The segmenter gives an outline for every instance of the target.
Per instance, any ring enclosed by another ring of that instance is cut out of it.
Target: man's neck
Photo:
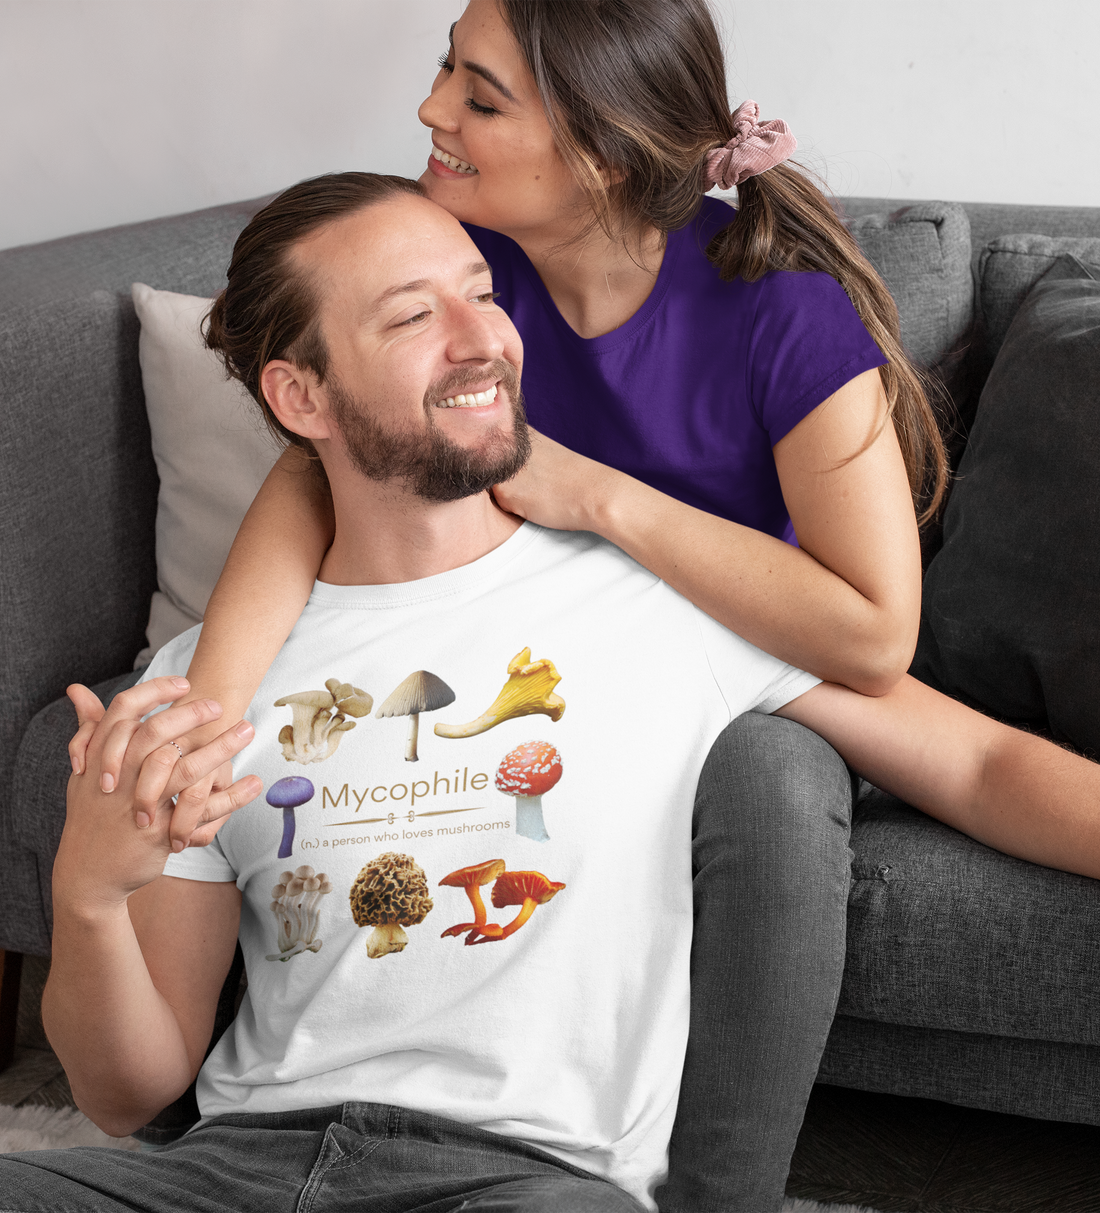
[[[331,484],[336,522],[334,543],[323,560],[319,575],[320,581],[342,585],[398,584],[428,577],[470,564],[498,547],[514,534],[523,521],[499,509],[486,492],[450,503],[427,502],[391,482],[373,482],[357,476]]]

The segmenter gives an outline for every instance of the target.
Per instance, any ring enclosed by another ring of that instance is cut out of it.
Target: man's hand
[[[190,731],[217,720],[222,708],[210,699],[170,707],[142,722],[142,717],[160,705],[172,703],[186,695],[189,683],[179,677],[156,678],[120,693],[106,710],[91,690],[76,684],[67,691],[77,710],[80,727],[70,747],[74,770],[68,785],[66,822],[55,866],[55,880],[64,882],[66,898],[90,904],[122,904],[131,893],[161,876],[167,856],[185,845],[172,827],[177,815],[187,819],[178,823],[182,836],[207,843],[229,814],[259,796],[263,784],[253,775],[229,785],[229,760],[249,743],[254,733],[246,720],[190,753],[184,740]],[[214,790],[199,797],[193,790],[214,778]],[[107,762],[119,773],[103,781]]]

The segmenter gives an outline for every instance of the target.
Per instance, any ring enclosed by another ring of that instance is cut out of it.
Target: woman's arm
[[[911,661],[919,623],[921,570],[918,531],[907,477],[892,424],[883,425],[886,403],[877,369],[854,378],[802,421],[773,448],[779,479],[801,548],[686,505],[631,478],[536,435],[532,463],[513,480],[493,490],[501,507],[556,529],[592,530],[610,540],[723,624],[766,651],[829,681],[869,695],[882,695],[899,681]]]

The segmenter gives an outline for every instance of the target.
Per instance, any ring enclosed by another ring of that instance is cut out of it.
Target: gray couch
[[[65,743],[74,723],[62,690],[72,680],[98,685],[105,696],[131,679],[155,583],[154,529],[157,489],[137,356],[138,326],[129,294],[133,280],[184,293],[208,294],[218,290],[235,236],[257,203],[243,203],[0,253],[0,649],[0,949],[48,956],[51,930],[50,872],[64,814]],[[839,1011],[819,1076],[827,1082],[1040,1117],[1100,1124],[1100,980],[1094,939],[1100,927],[1100,883],[1031,865],[998,854],[872,790],[857,808],[846,976]],[[958,408],[951,442],[958,459],[1007,319],[1063,247],[1004,237],[1016,232],[1082,238],[1072,246],[1084,262],[1100,266],[1100,210],[919,203],[887,219],[902,203],[856,198],[843,204],[857,235],[900,303],[904,336],[911,352],[945,382]],[[998,256],[1020,271],[995,297],[980,288]],[[926,554],[930,559],[940,539],[932,534]]]

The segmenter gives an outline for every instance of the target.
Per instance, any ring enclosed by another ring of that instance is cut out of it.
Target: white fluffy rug
[[[105,1146],[129,1150],[140,1150],[140,1144],[132,1138],[113,1138],[104,1133],[76,1109],[57,1109],[40,1106],[28,1106],[17,1108],[0,1106],[0,1153],[50,1149],[77,1146]],[[783,1213],[874,1213],[876,1211],[853,1205],[824,1204],[789,1197],[783,1204]]]

